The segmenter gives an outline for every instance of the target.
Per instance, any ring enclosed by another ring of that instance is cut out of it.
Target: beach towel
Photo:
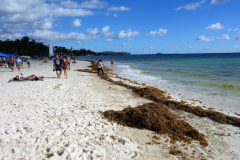
[[[34,81],[43,81],[43,79],[39,79],[25,80],[14,80],[15,77],[11,79],[8,81],[8,83],[13,82],[21,82]]]

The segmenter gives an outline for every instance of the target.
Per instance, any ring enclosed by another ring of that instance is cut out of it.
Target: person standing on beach
[[[18,58],[20,59],[20,67],[23,68],[23,63],[22,59]]]
[[[53,62],[53,71],[56,71],[57,77],[60,78],[61,78],[62,69],[61,68],[62,64],[61,59],[57,56],[59,55],[54,56],[56,57]]]
[[[111,65],[113,70],[114,61],[112,57],[111,61]]]
[[[5,57],[2,57],[2,61],[4,65],[5,63]]]
[[[103,67],[102,62],[102,60],[100,58],[99,60],[96,64],[96,66],[98,71],[98,75],[99,77],[99,72],[101,69],[103,76],[104,74],[104,72],[102,68]]]
[[[18,69],[19,72],[20,70],[21,61],[19,57],[17,57],[16,61],[15,59],[16,66]]]
[[[12,70],[13,73],[14,69],[15,60],[13,56],[12,54],[9,60],[9,66]]]
[[[70,71],[70,65],[71,61],[69,56],[66,57],[66,61],[68,64],[68,68]]]
[[[65,79],[67,79],[68,78],[67,73],[68,65],[68,61],[67,63],[65,56],[63,59],[62,68],[64,72]]]
[[[28,68],[30,68],[30,61],[28,57],[27,62]]]

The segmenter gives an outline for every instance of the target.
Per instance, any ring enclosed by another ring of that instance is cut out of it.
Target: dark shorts
[[[55,70],[58,71],[62,71],[61,67],[56,67]]]
[[[9,66],[14,66],[14,63],[13,62],[9,62]]]

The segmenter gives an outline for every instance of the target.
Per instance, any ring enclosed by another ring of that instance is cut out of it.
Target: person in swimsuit
[[[21,78],[18,74],[15,78],[12,79],[15,80],[20,80],[18,81],[25,80],[31,80],[35,79],[36,80],[40,80],[44,78],[45,77],[40,77],[40,78],[34,74],[27,77],[23,77],[23,76],[21,73],[22,77]]]
[[[111,61],[111,65],[113,70],[114,61],[112,57]]]
[[[66,57],[66,61],[68,64],[68,68],[70,71],[70,65],[71,61],[69,56]]]
[[[62,68],[64,72],[64,75],[66,79],[68,78],[67,73],[68,65],[69,67],[67,60],[66,62],[66,57],[64,57],[63,60]]]
[[[9,68],[13,69],[12,70],[13,73],[14,69],[15,60],[12,54],[9,60]]]

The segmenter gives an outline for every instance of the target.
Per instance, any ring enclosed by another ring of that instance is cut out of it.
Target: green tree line
[[[31,39],[27,36],[23,36],[21,40],[19,39],[14,40],[16,41],[12,41],[8,39],[0,42],[0,52],[9,54],[13,54],[31,56],[48,56],[49,54],[49,47],[40,42],[36,42],[35,40],[29,40]],[[77,50],[71,50],[64,48],[66,47],[55,46],[54,49],[54,53],[56,53],[60,55],[67,55],[65,54],[79,56],[84,55],[91,54],[95,55],[96,53],[90,50],[83,49]]]

